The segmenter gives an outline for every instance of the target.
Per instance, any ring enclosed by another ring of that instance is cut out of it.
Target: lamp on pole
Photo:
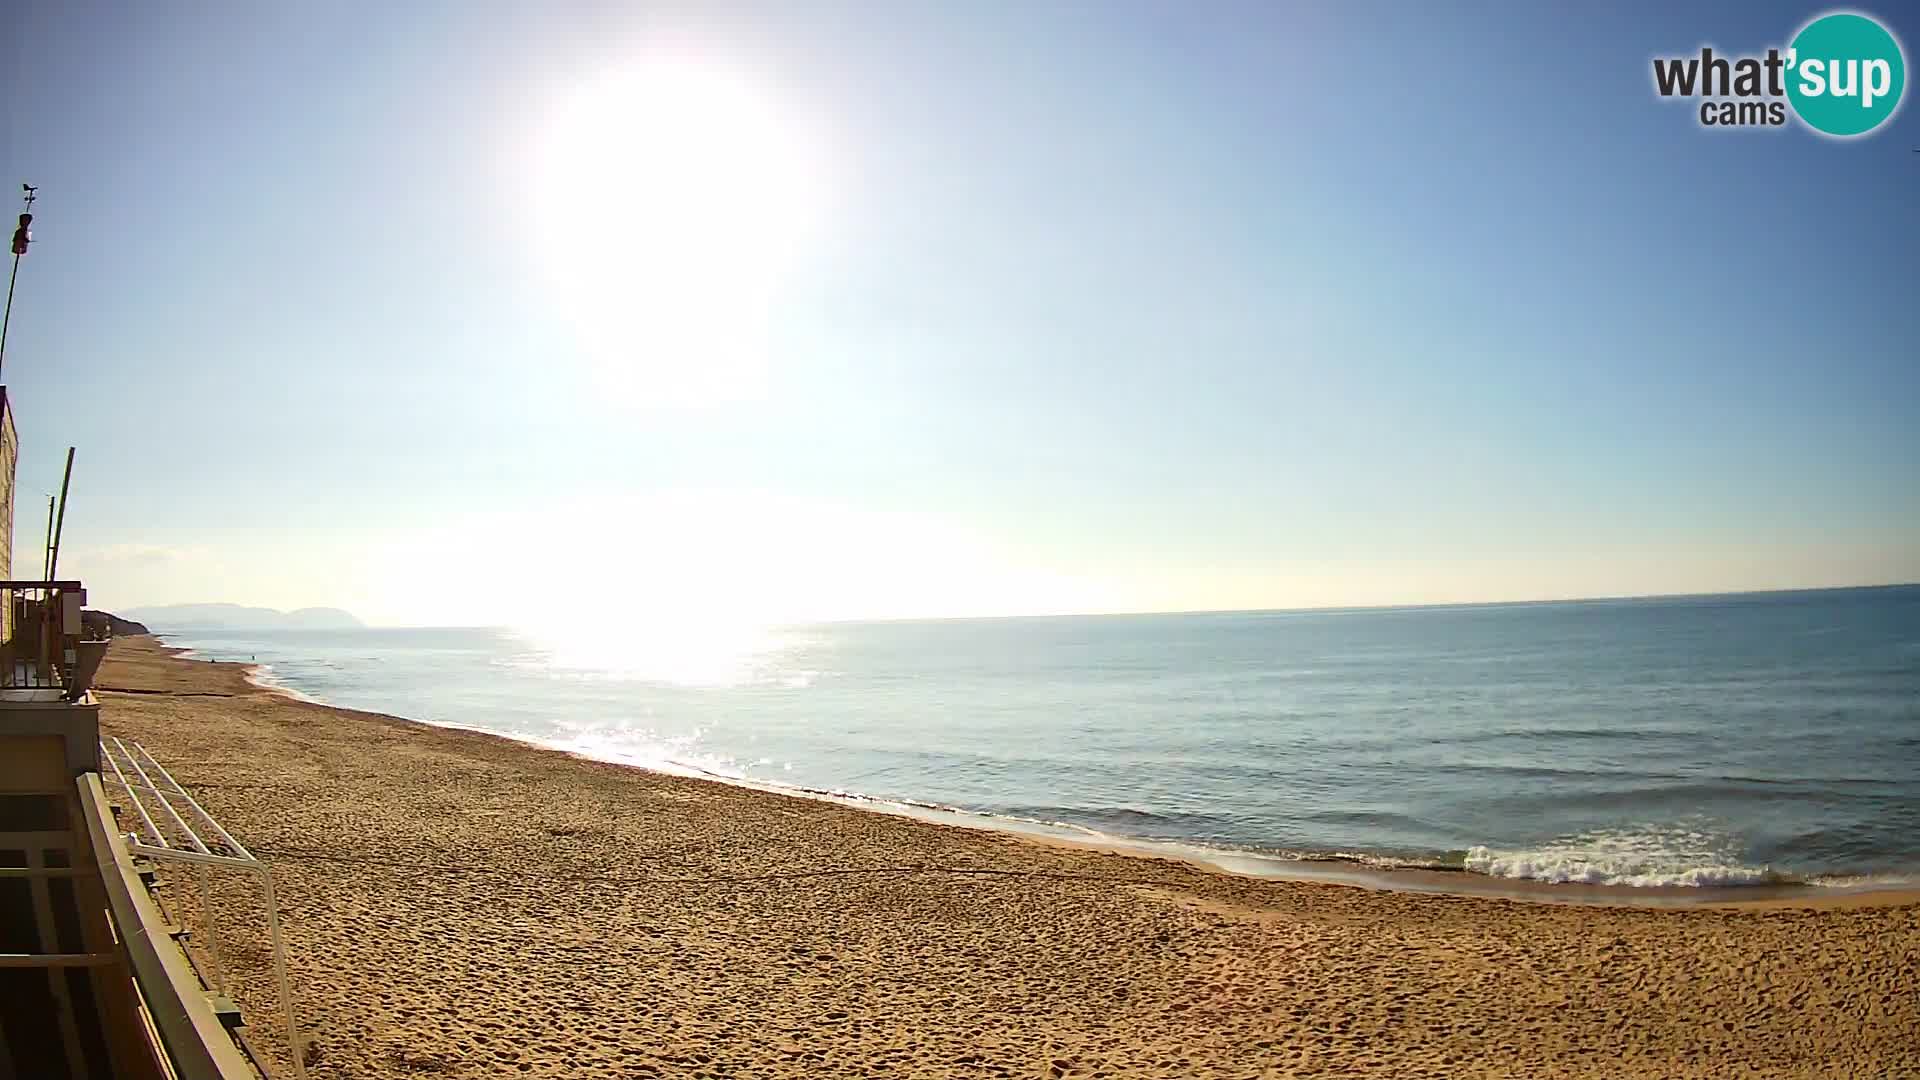
[[[23,209],[18,218],[18,225],[13,234],[11,248],[13,256],[12,270],[10,276],[4,315],[0,315],[0,366],[3,366],[6,335],[10,320],[12,301],[21,257],[26,253],[31,241],[30,227],[32,222],[31,206],[37,197],[37,188],[23,183],[24,201]]]

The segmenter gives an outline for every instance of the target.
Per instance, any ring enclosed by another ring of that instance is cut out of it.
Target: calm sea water
[[[491,731],[598,757],[1085,827],[1102,833],[1268,853],[1455,867],[1497,876],[1633,885],[1920,877],[1920,586],[1670,599],[1384,610],[1081,617],[808,626],[750,635],[626,633],[616,625],[562,642],[488,629],[230,632],[154,629],[208,657],[259,661],[268,679],[330,703]]]

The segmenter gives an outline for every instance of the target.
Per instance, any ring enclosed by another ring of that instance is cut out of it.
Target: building
[[[141,857],[140,823],[119,818],[147,814],[136,788],[166,795],[146,773],[130,781],[111,757],[103,761],[98,702],[90,686],[109,643],[82,640],[84,589],[78,581],[15,580],[11,557],[18,438],[11,400],[0,386],[0,589],[0,1080],[72,1077],[87,1080],[258,1080],[265,1071],[249,1057],[236,1013],[209,992],[152,892],[155,868]]]

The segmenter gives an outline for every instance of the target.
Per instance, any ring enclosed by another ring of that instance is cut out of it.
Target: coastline
[[[246,666],[187,660],[153,639],[116,640],[100,678],[103,733],[142,740],[222,821],[275,867],[316,1077],[439,1074],[621,1077],[718,1075],[1233,1076],[1380,1071],[1382,1075],[1883,1075],[1920,1072],[1920,1009],[1910,989],[1920,935],[1918,898],[1787,897],[1657,911],[1616,904],[1527,903],[1453,890],[1243,876],[1152,853],[919,819],[830,800],[606,763],[490,734],[311,704],[249,680]],[[270,1031],[272,1011],[247,974],[246,895],[216,900],[251,1025]]]
[[[515,744],[564,753],[598,763],[737,786],[751,790],[805,798],[942,825],[998,832],[1033,842],[1185,862],[1212,872],[1261,879],[1346,885],[1372,889],[1498,898],[1537,903],[1665,908],[1697,906],[1827,906],[1898,905],[1920,903],[1920,884],[1905,878],[1855,880],[1842,883],[1791,880],[1719,885],[1624,885],[1545,881],[1472,872],[1463,866],[1413,865],[1356,855],[1292,855],[1130,836],[1070,823],[1035,820],[910,800],[886,798],[722,774],[681,762],[643,764],[597,757],[575,750],[454,723],[440,723],[376,712],[397,722],[491,736]],[[341,708],[273,679],[260,664],[214,661],[241,668],[249,684],[315,706]],[[166,644],[164,632],[150,637],[179,658],[201,660],[192,648]]]

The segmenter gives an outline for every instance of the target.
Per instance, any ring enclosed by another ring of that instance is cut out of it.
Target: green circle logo
[[[1891,33],[1875,20],[1859,14],[1845,12],[1826,15],[1807,24],[1792,41],[1788,55],[1788,98],[1799,117],[1815,130],[1832,136],[1849,137],[1870,132],[1892,116],[1902,99],[1905,82],[1905,64],[1902,49]]]

